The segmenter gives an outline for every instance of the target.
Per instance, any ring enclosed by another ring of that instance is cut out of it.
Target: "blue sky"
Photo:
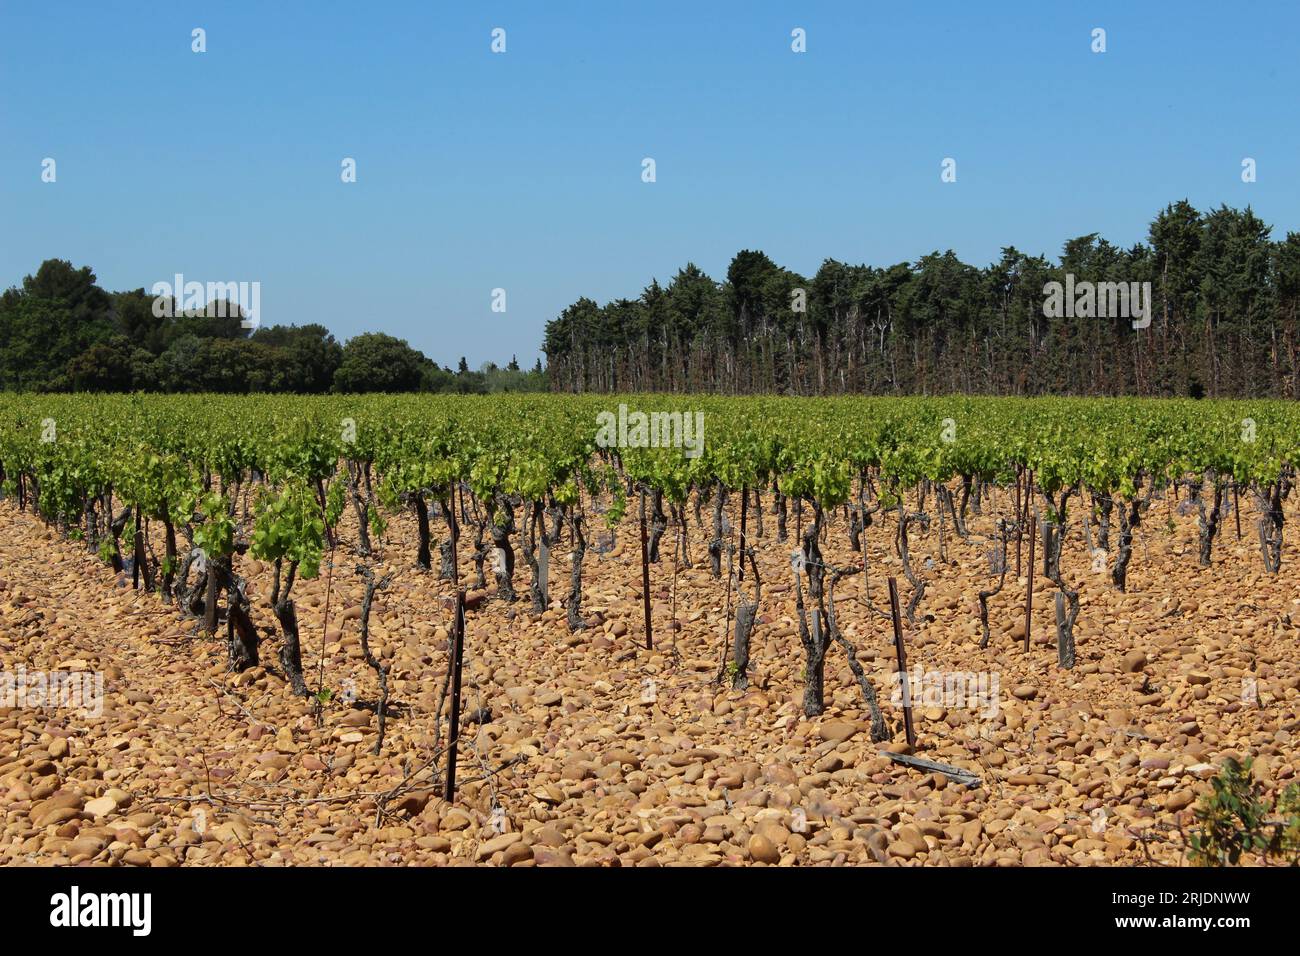
[[[263,324],[323,322],[341,339],[376,329],[400,335],[441,363],[536,358],[545,322],[578,297],[635,296],[654,276],[665,282],[688,260],[720,279],[736,250],[759,247],[781,264],[810,275],[825,257],[883,265],[946,249],[983,266],[1005,245],[1055,256],[1066,238],[1096,231],[1122,246],[1144,239],[1149,219],[1167,202],[1187,196],[1198,207],[1251,204],[1278,236],[1300,228],[1299,5],[1292,2],[1202,3],[611,2],[160,2],[0,2],[0,286],[15,284],[50,256],[92,266],[107,289],[147,287],[180,271],[189,279],[261,281]],[[356,158],[358,182],[340,182],[342,158]],[[1242,157],[1257,160],[1258,182],[1241,182]],[[191,53],[192,28],[207,30],[207,53]],[[507,53],[490,52],[492,28],[506,29]],[[939,181],[944,157],[957,160],[957,183]],[[1092,28],[1107,30],[1107,53],[1090,51]],[[41,183],[43,158],[57,160],[57,183]],[[642,158],[656,159],[657,183],[641,182]],[[807,30],[807,53],[790,51],[793,28]],[[506,313],[490,310],[495,287],[507,291]]]

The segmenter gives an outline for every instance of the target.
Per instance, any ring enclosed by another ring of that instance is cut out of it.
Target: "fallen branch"
[[[880,750],[880,754],[896,762],[919,769],[940,773],[954,782],[971,787],[981,786],[981,778],[975,773],[961,768],[908,755]]]

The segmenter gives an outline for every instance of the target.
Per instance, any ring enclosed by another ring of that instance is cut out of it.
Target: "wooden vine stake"
[[[738,581],[743,582],[744,574],[744,556],[746,544],[746,528],[747,508],[748,486],[742,486],[741,497],[740,532],[740,545],[741,553],[738,571]]]
[[[454,800],[457,751],[460,723],[461,692],[463,665],[465,610],[465,590],[460,586],[457,549],[459,529],[455,511],[456,507],[455,486],[449,495],[449,523],[451,542],[453,584],[456,590],[454,602],[451,640],[452,644],[450,666],[452,671],[451,692],[451,706],[447,766],[445,775],[444,798],[448,803]]]
[[[445,778],[444,800],[451,803],[454,798],[458,739],[460,726],[461,693],[465,619],[465,591],[457,586],[453,619],[452,644],[452,663],[451,711],[450,720],[447,767]]]
[[[910,748],[915,749],[916,740],[912,716],[912,704],[901,621],[897,584],[896,579],[891,576],[888,580],[896,655],[900,676],[906,738]]]
[[[646,520],[646,495],[644,485],[640,490],[639,510],[640,524],[640,543],[642,575],[645,640],[645,650],[653,650],[651,608],[649,586],[648,552]]]
[[[138,590],[140,586],[141,570],[144,560],[144,545],[141,514],[141,507],[137,504],[135,508],[134,517],[133,550],[132,562],[133,566],[133,589]]]
[[[1033,475],[1031,470],[1028,477],[1026,500],[1026,509],[1028,513],[1029,523],[1028,541],[1029,547],[1027,573],[1027,585],[1025,611],[1025,632],[1023,646],[1026,653],[1030,652],[1032,617],[1036,527],[1036,513],[1032,506],[1032,497]]]
[[[1240,512],[1239,489],[1238,482],[1234,478],[1233,485],[1233,508],[1236,526],[1236,537],[1239,542],[1242,538]]]
[[[1023,526],[1021,508],[1021,484],[1022,478],[1019,468],[1017,468],[1014,505],[1016,524],[1016,573],[1017,579],[1021,572],[1021,545],[1023,534]]]

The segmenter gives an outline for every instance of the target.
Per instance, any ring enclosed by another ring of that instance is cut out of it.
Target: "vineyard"
[[[749,399],[694,396],[0,396],[0,657],[4,670],[104,672],[102,714],[0,707],[0,861],[156,865],[320,862],[544,865],[829,864],[1027,865],[1186,861],[1201,799],[1224,758],[1242,759],[1270,793],[1295,781],[1292,734],[1300,730],[1300,561],[1293,532],[1300,407],[1281,401],[960,398]],[[680,442],[682,423],[699,420],[696,444]]]

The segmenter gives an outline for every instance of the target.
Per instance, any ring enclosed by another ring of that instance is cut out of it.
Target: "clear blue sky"
[[[17,283],[49,256],[92,266],[107,289],[147,287],[182,271],[188,279],[261,281],[263,324],[323,322],[341,339],[372,329],[398,334],[443,364],[535,359],[544,323],[575,298],[631,296],[691,260],[719,279],[736,250],[759,247],[781,264],[810,275],[825,257],[882,265],[947,248],[982,266],[1006,244],[1055,257],[1066,238],[1095,231],[1122,246],[1144,239],[1148,221],[1164,203],[1187,196],[1198,207],[1251,204],[1278,236],[1300,228],[1300,4],[1177,2],[612,2],[188,2],[0,0],[0,287]],[[340,183],[342,157],[358,160],[358,183]],[[940,183],[942,158],[957,159],[957,183]],[[191,53],[192,28],[206,28],[208,53]],[[42,158],[57,160],[57,184],[40,182]],[[494,286],[508,290],[505,315],[489,310]],[[1107,53],[1090,52],[1092,28],[1107,29]],[[1257,159],[1258,182],[1241,183],[1240,161]],[[507,53],[489,51],[492,28],[507,30]],[[807,54],[790,51],[792,28],[807,30]],[[641,159],[656,159],[658,182],[641,183]]]

